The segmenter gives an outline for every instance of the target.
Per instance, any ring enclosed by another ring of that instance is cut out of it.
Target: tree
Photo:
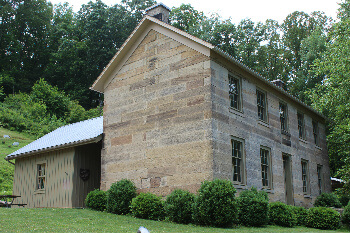
[[[342,18],[340,22],[336,23],[329,36],[330,40],[327,44],[327,49],[320,59],[317,59],[313,70],[314,74],[323,77],[322,82],[313,89],[311,93],[311,99],[314,107],[326,116],[329,120],[327,126],[327,135],[331,171],[334,176],[341,168],[343,176],[349,183],[350,162],[349,158],[350,152],[350,68],[350,18]]]
[[[321,49],[324,38],[327,33],[332,22],[332,19],[328,17],[322,12],[312,12],[310,15],[304,12],[295,11],[287,16],[281,27],[283,34],[282,40],[284,52],[283,57],[286,69],[285,71],[286,79],[289,84],[291,94],[299,98],[303,101],[307,100],[304,94],[305,89],[303,89],[305,83],[310,84],[314,82],[309,82],[309,77],[308,72],[310,68],[310,65],[305,65],[306,60],[303,61],[303,54],[308,53],[309,50],[314,49]],[[307,88],[314,87],[314,85],[311,85]],[[310,64],[310,58],[307,63]],[[313,34],[314,30],[318,31]],[[318,47],[314,45],[318,43]],[[306,47],[310,45],[309,49]],[[313,52],[317,54],[317,51]],[[316,38],[318,36],[321,38]]]
[[[172,25],[173,26],[187,32],[190,32],[191,28],[195,27],[203,21],[204,17],[204,16],[203,12],[200,12],[196,10],[189,4],[182,4],[177,8],[174,7],[170,13],[170,21]]]
[[[290,86],[290,92],[304,102],[311,105],[311,101],[308,94],[309,90],[313,88],[318,84],[321,84],[323,77],[314,73],[311,69],[316,59],[321,59],[323,54],[326,50],[326,45],[327,39],[325,34],[319,28],[311,32],[310,36],[302,40],[301,44],[300,55],[301,64],[300,69],[296,72],[296,76],[293,80],[293,82]]]
[[[285,74],[283,59],[280,58],[283,56],[283,50],[282,48],[280,26],[277,21],[268,19],[263,26],[264,28],[263,40],[260,44],[260,47],[258,48],[257,61],[258,63],[256,67],[257,71],[263,76],[269,80],[273,80],[280,79],[286,82],[284,72]]]

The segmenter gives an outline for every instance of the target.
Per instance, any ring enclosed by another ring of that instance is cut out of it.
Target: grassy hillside
[[[251,227],[223,228],[199,227],[200,226],[176,224],[174,223],[139,219],[129,216],[124,216],[112,214],[104,212],[99,212],[86,209],[60,209],[38,208],[14,208],[10,209],[4,208],[0,208],[0,220],[1,232],[113,232],[124,233],[136,232],[140,226],[144,226],[152,233],[229,233],[265,233],[269,232],[276,233],[318,232],[320,233],[343,232],[350,232],[345,228],[336,231],[320,230],[303,227],[288,228],[275,226],[270,226],[258,228]],[[11,218],[9,222],[9,217]]]
[[[0,146],[0,194],[7,194],[7,193],[11,194],[12,192],[14,166],[3,159],[9,154],[13,152],[35,140],[33,136],[26,134],[8,130],[0,127],[0,137],[1,141]],[[17,146],[11,145],[15,142],[17,142],[20,144]],[[11,138],[4,138],[3,135],[9,135]]]

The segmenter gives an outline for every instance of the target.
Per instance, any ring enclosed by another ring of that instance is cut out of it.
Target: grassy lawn
[[[1,140],[0,147],[0,194],[3,194],[7,193],[11,194],[12,192],[14,166],[3,159],[9,154],[13,152],[35,140],[33,136],[8,130],[0,127],[0,136]],[[15,142],[19,142],[19,146],[15,146],[11,145]],[[4,138],[3,135],[8,135],[12,138]]]
[[[341,229],[337,231],[328,231],[302,227],[287,228],[272,226],[261,228],[251,228],[241,227],[229,229],[201,227],[190,225],[184,225],[167,222],[162,222],[138,219],[128,216],[122,216],[111,214],[104,212],[100,212],[84,209],[44,209],[14,208],[10,209],[4,208],[0,208],[0,232],[116,232],[120,233],[125,232],[136,232],[140,225],[149,229],[151,233],[165,233],[178,232],[197,233],[204,232],[217,233],[222,232],[226,233],[233,232],[241,233],[260,232],[268,232],[279,233],[286,232],[290,233],[297,232],[350,232],[346,229]]]

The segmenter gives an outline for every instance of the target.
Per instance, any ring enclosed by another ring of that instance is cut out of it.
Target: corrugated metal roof
[[[27,145],[5,157],[6,160],[14,159],[26,155],[43,151],[50,150],[62,147],[66,147],[91,141],[98,139],[103,133],[103,116],[63,126],[49,133]]]

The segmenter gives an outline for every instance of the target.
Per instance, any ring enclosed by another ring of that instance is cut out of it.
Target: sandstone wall
[[[317,147],[314,142],[312,127],[312,119],[321,120],[316,115],[282,95],[242,70],[213,55],[213,61],[211,62],[212,84],[213,120],[214,178],[232,179],[232,153],[231,138],[234,137],[243,140],[245,152],[245,181],[235,187],[240,191],[252,187],[262,188],[262,182],[260,152],[261,147],[269,148],[271,153],[272,185],[270,189],[266,189],[271,201],[279,201],[286,202],[282,154],[288,154],[291,159],[293,194],[294,204],[310,206],[318,194],[317,165],[323,165],[323,191],[330,192],[330,177],[324,125],[319,122],[319,131],[320,141]],[[242,111],[237,111],[230,108],[229,93],[228,73],[241,80],[242,100]],[[266,123],[258,120],[256,88],[258,88],[267,94],[267,101],[268,115]],[[289,135],[282,134],[279,113],[279,101],[287,103],[288,109],[288,115]],[[309,186],[308,195],[304,195],[302,188],[301,159],[307,160],[309,164]],[[304,112],[306,136],[305,141],[298,138],[297,111]]]
[[[329,168],[324,125],[321,118],[306,108],[287,97],[213,52],[210,58],[158,32],[151,30],[130,57],[105,90],[104,123],[104,148],[102,152],[102,169],[101,188],[107,190],[112,183],[124,178],[131,179],[141,191],[149,191],[162,195],[169,194],[174,188],[182,188],[195,192],[202,181],[215,178],[232,179],[232,150],[231,141],[232,137],[243,140],[245,156],[244,183],[234,185],[240,191],[254,186],[262,190],[260,152],[260,147],[269,148],[271,155],[271,185],[269,189],[265,189],[269,194],[271,201],[286,201],[283,161],[283,155],[288,155],[291,162],[291,204],[310,206],[318,192],[317,165],[323,165],[323,191],[330,192]],[[241,80],[242,98],[242,112],[230,109],[228,77],[229,73]],[[257,88],[267,94],[267,122],[258,121],[256,92]],[[283,134],[280,127],[279,106],[280,101],[288,105],[288,134]],[[309,183],[308,194],[304,194],[302,188],[301,159],[307,160],[309,167]],[[297,112],[303,112],[305,120],[305,140],[298,138]],[[319,146],[316,146],[313,139],[312,120],[319,121]]]
[[[213,163],[211,147],[211,107],[210,80],[211,72],[209,58],[194,50],[151,29],[143,40],[105,90],[104,123],[104,148],[102,152],[102,161],[101,188],[107,190],[112,183],[124,178],[131,179],[141,191],[150,191],[162,195],[166,195],[176,188],[183,188],[195,192],[202,181],[213,177],[212,167]]]

